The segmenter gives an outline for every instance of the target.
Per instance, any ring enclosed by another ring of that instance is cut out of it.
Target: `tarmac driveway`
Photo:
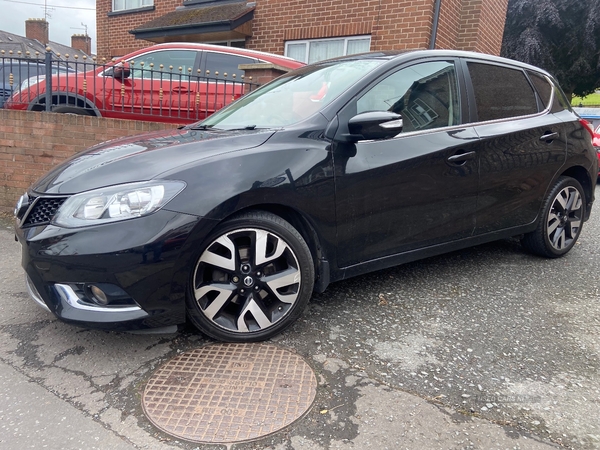
[[[315,403],[305,416],[286,429],[255,442],[233,445],[235,449],[267,448],[275,450],[302,449],[408,449],[569,448],[600,448],[600,188],[595,189],[598,203],[575,249],[563,259],[547,260],[524,253],[517,240],[507,240],[441,256],[333,284],[325,293],[315,297],[300,320],[287,332],[270,342],[300,354],[315,370],[319,384]],[[190,329],[171,335],[136,335],[83,330],[59,322],[28,299],[21,270],[19,245],[13,239],[10,220],[2,219],[0,225],[0,448],[149,448],[223,448],[179,441],[154,428],[141,411],[140,397],[146,382],[158,367],[179,354],[212,342]]]

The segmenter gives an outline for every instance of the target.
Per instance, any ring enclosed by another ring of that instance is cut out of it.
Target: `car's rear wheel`
[[[192,323],[207,335],[219,340],[233,342],[247,342],[265,340],[279,333],[290,325],[301,315],[311,296],[314,283],[314,265],[310,251],[305,241],[295,228],[278,216],[262,211],[253,211],[238,216],[226,222],[207,239],[207,244],[201,252],[192,271],[190,287],[187,298],[187,314]]]
[[[574,246],[582,230],[585,208],[585,195],[579,181],[569,177],[560,177],[550,191],[544,202],[540,219],[536,230],[525,235],[522,240],[523,247],[536,254],[552,258],[563,256]]]

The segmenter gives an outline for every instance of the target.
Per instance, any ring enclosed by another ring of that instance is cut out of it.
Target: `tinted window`
[[[537,103],[533,89],[522,71],[494,65],[469,62],[468,66],[474,90],[479,122],[533,114],[538,112]]]
[[[551,99],[553,87],[552,86],[545,77],[540,74],[534,72],[528,71],[528,74],[534,86],[538,93],[540,99],[544,110],[547,107]]]
[[[562,111],[566,109],[569,110],[572,108],[569,102],[565,97],[563,93],[558,86],[553,86],[554,92],[554,98],[552,107],[551,111],[553,113]]]
[[[137,56],[129,61],[131,65],[131,76],[137,78],[141,78],[143,73],[143,78],[150,78],[150,70],[159,71],[169,74],[175,74],[192,75],[195,68],[195,63],[198,52],[191,50],[164,50],[160,51],[156,51]],[[152,77],[158,77],[154,73]]]
[[[373,87],[357,101],[357,113],[372,111],[392,111],[402,115],[403,125],[402,132],[456,125],[460,123],[460,106],[458,93],[456,73],[454,63],[445,61],[437,61],[418,64],[402,69],[386,78]]]
[[[543,107],[546,108],[552,99],[552,102],[551,112],[555,113],[569,108],[569,102],[564,97],[560,89],[550,82],[547,78],[540,74],[534,72],[528,71],[528,74],[543,103]],[[554,93],[554,97],[552,98],[552,93]]]
[[[234,74],[238,77],[244,75],[244,71],[237,68],[241,64],[252,64],[256,62],[256,59],[235,55],[212,52],[205,52],[205,72],[207,69],[212,77],[217,71],[221,77],[226,72],[229,79]]]

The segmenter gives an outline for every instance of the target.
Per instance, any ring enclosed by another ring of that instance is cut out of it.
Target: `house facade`
[[[100,58],[113,58],[159,42],[201,42],[235,46],[285,55],[306,62],[314,62],[326,58],[367,51],[397,50],[419,48],[457,49],[499,54],[501,46],[508,0],[310,0],[97,0],[97,53]]]

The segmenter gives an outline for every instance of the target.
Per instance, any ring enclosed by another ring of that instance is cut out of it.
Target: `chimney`
[[[25,21],[26,29],[26,37],[31,39],[35,39],[45,45],[49,43],[49,25],[46,19],[29,19]]]
[[[71,47],[75,49],[79,50],[87,54],[87,55],[91,55],[91,39],[88,35],[80,34],[74,34],[71,38]]]

